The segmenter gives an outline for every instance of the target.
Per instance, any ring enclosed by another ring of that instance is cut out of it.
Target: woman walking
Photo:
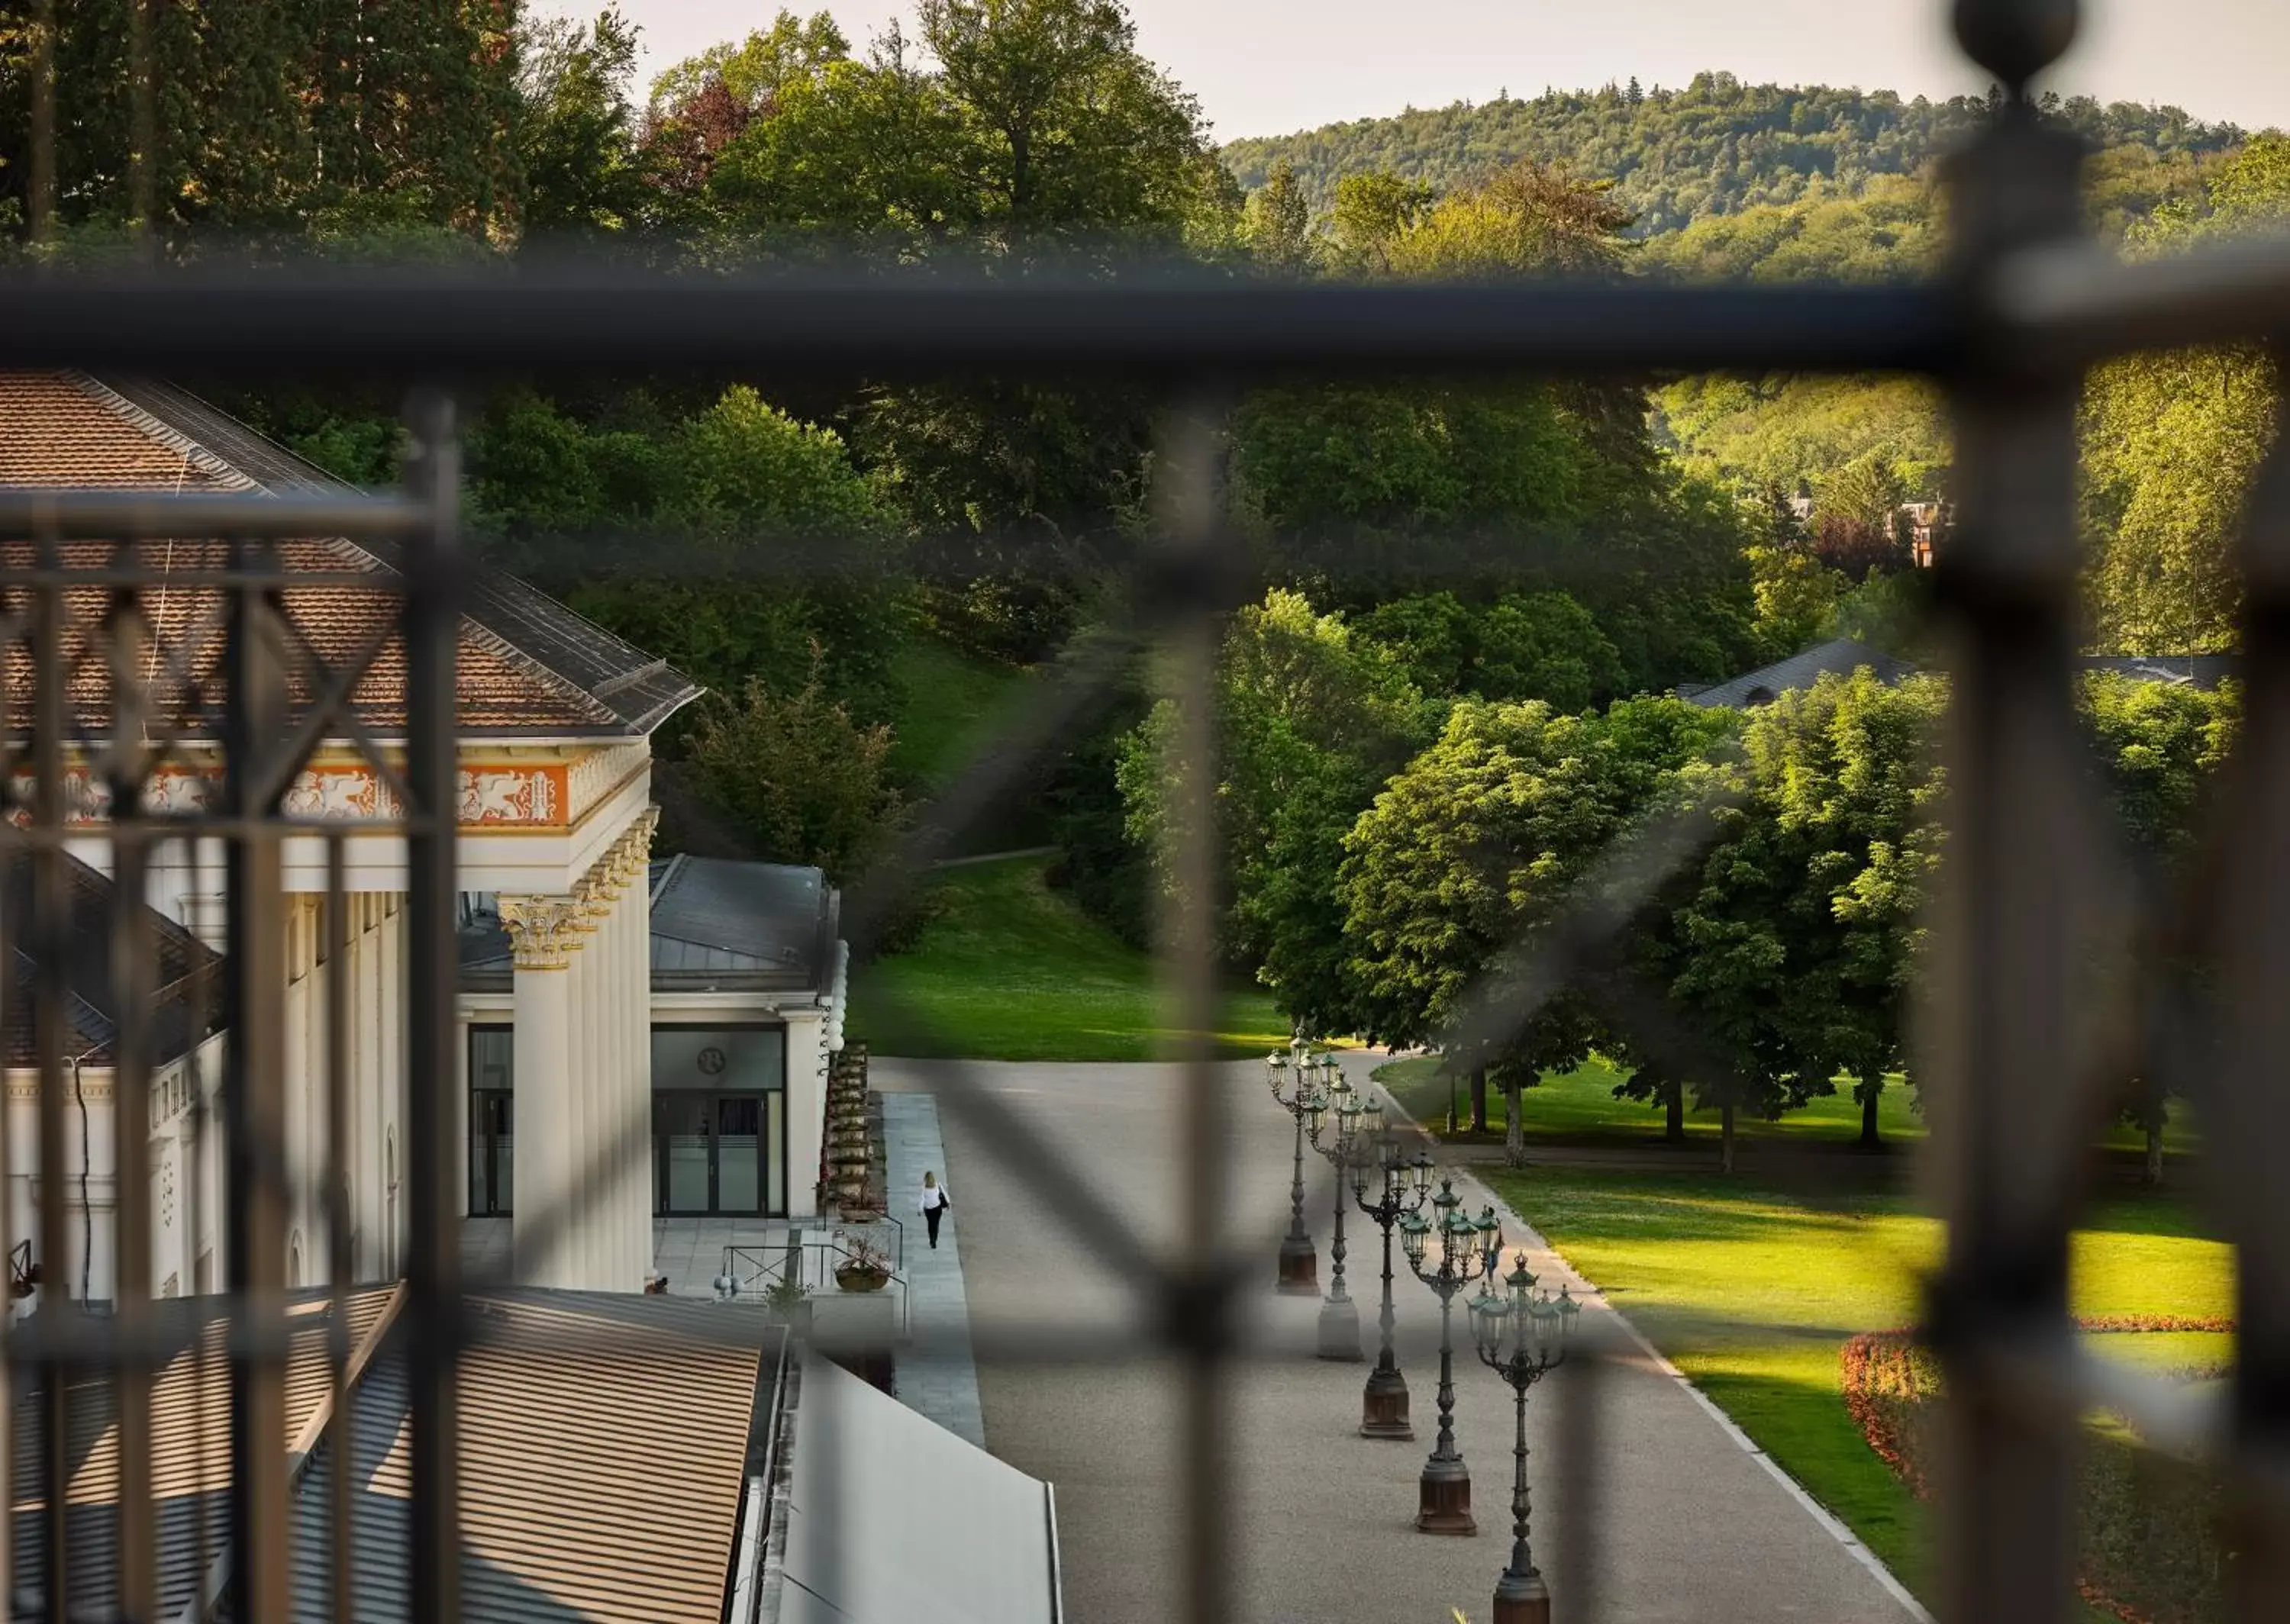
[[[946,1188],[933,1172],[925,1172],[920,1198],[920,1209],[925,1220],[930,1247],[934,1250],[938,1246],[941,1224],[944,1213],[950,1204]]]

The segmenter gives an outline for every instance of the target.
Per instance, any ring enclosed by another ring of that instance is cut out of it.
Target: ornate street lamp
[[[1413,1441],[1408,1390],[1395,1355],[1392,1250],[1392,1227],[1405,1216],[1418,1213],[1431,1190],[1433,1164],[1426,1152],[1403,1162],[1400,1141],[1384,1129],[1381,1105],[1370,1104],[1363,1132],[1373,1149],[1353,1162],[1353,1193],[1361,1211],[1377,1223],[1383,1237],[1379,1356],[1366,1380],[1363,1396],[1362,1436]],[[1378,1194],[1373,1203],[1368,1197],[1372,1187]]]
[[[1563,1284],[1557,1298],[1535,1292],[1535,1276],[1528,1269],[1522,1252],[1507,1280],[1508,1296],[1486,1290],[1469,1305],[1479,1357],[1515,1390],[1517,1423],[1512,1508],[1514,1541],[1509,1559],[1493,1594],[1493,1624],[1550,1624],[1550,1597],[1530,1549],[1525,1408],[1529,1388],[1563,1362],[1579,1308]]]
[[[1291,1114],[1295,1124],[1291,1228],[1281,1244],[1277,1285],[1282,1293],[1317,1295],[1316,1253],[1312,1239],[1304,1221],[1302,1164],[1305,1108],[1317,1095],[1302,1038],[1297,1038],[1292,1045],[1293,1054],[1277,1051],[1267,1056],[1268,1079],[1276,1100]]]
[[[1430,1204],[1437,1216],[1427,1220],[1420,1212],[1407,1213],[1400,1220],[1403,1247],[1413,1272],[1441,1299],[1440,1375],[1437,1391],[1438,1428],[1435,1446],[1420,1477],[1418,1530],[1432,1533],[1469,1535],[1477,1532],[1469,1508],[1469,1475],[1453,1440],[1451,1313],[1453,1299],[1473,1281],[1491,1276],[1498,1265],[1502,1243],[1501,1227],[1490,1204],[1477,1220],[1461,1212],[1462,1199],[1453,1192],[1451,1180],[1445,1179]],[[1427,1271],[1426,1260],[1437,1237],[1436,1266]]]
[[[1305,1125],[1314,1148],[1330,1162],[1335,1172],[1331,1287],[1319,1316],[1317,1357],[1354,1362],[1362,1359],[1357,1311],[1346,1289],[1344,1220],[1348,1204],[1346,1183],[1354,1166],[1364,1153],[1360,1127],[1366,1110],[1331,1056],[1323,1061],[1320,1103],[1305,1113]],[[1335,1121],[1332,1131],[1327,1121],[1332,1114]]]

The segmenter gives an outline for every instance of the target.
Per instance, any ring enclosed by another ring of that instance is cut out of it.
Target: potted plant
[[[888,1256],[882,1249],[862,1237],[850,1237],[845,1260],[836,1268],[835,1276],[838,1287],[848,1292],[874,1292],[882,1290],[892,1277]]]
[[[773,1280],[760,1295],[768,1315],[799,1336],[807,1334],[810,1329],[810,1305],[808,1292],[800,1281],[783,1275]]]

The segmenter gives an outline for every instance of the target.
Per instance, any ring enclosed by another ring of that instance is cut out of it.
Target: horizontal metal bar
[[[26,490],[0,490],[0,535],[112,540],[409,534],[422,523],[422,508],[402,500],[386,497],[173,494],[128,491]]]
[[[391,375],[751,368],[875,378],[968,372],[1037,374],[1103,370],[1163,378],[1720,368],[1936,371],[1958,347],[1954,300],[1934,286],[1822,287],[1514,284],[1277,285],[1149,272],[1117,281],[961,282],[895,274],[821,280],[533,274],[503,276],[86,280],[1,278],[0,367],[78,366],[241,376],[342,370]]]
[[[1983,301],[1988,317],[2025,348],[2029,360],[2046,365],[2086,364],[2114,354],[2271,338],[2290,330],[2290,234],[2220,244],[2166,258],[2125,264],[2097,246],[2083,243],[2026,252],[2000,266]]]

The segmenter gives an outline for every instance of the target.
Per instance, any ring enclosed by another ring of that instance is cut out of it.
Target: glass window
[[[781,1091],[785,1086],[785,1032],[781,1028],[717,1028],[654,1025],[651,1036],[653,1085],[656,1091],[693,1090],[724,1093]]]

